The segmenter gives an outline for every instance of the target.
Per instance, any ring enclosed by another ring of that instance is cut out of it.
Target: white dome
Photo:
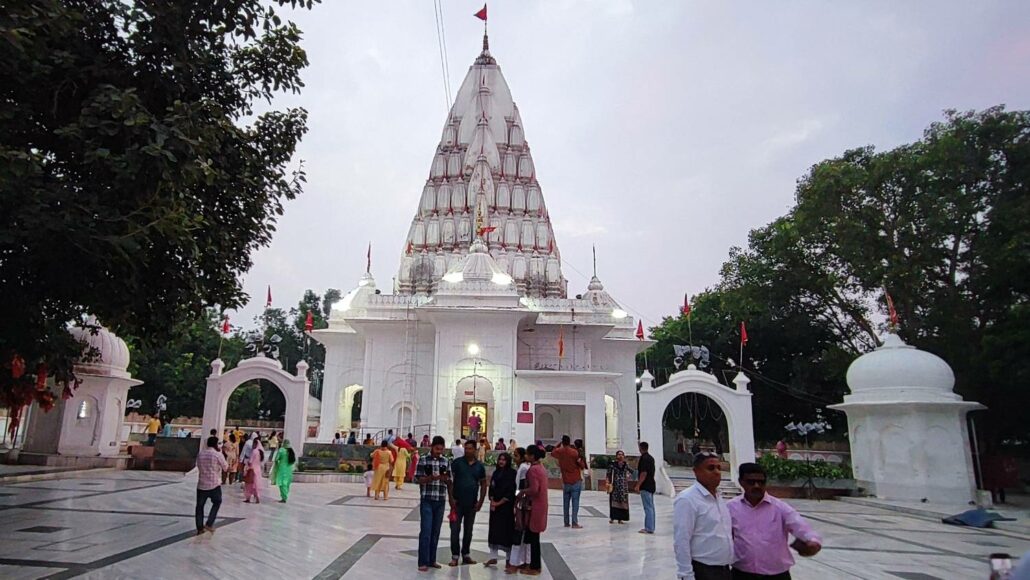
[[[906,344],[894,333],[887,333],[882,346],[857,358],[848,368],[846,379],[852,393],[889,390],[903,390],[930,391],[951,394],[955,381],[954,375],[949,365],[940,357]]]
[[[90,316],[84,326],[74,326],[69,329],[74,338],[85,343],[83,350],[84,355],[93,351],[96,356],[88,362],[80,362],[75,365],[76,371],[83,374],[96,375],[128,376],[127,370],[130,360],[129,350],[125,342],[119,337],[102,326],[94,316]],[[100,326],[95,335],[89,327]]]
[[[507,287],[512,283],[512,277],[500,268],[490,254],[486,245],[481,238],[477,237],[470,246],[469,254],[465,256],[459,261],[442,277],[443,282],[453,286],[468,282],[477,282],[481,283],[490,282],[498,286]]]

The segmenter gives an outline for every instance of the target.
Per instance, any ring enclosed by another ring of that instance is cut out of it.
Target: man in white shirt
[[[732,527],[732,520],[726,503],[719,495],[718,489],[721,479],[720,462],[717,455],[710,453],[698,453],[694,459],[693,468],[697,483],[677,495],[674,501],[674,548],[677,566],[677,577],[681,580],[731,580],[730,564],[734,561]]]

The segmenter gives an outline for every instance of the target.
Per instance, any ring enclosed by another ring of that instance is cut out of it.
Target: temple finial
[[[596,246],[592,244],[593,264],[593,276],[596,277],[597,275],[596,252]]]

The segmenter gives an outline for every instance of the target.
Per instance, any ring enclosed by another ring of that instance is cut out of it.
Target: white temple
[[[515,438],[521,446],[539,439],[551,443],[565,434],[584,440],[588,453],[604,453],[623,446],[634,447],[638,436],[634,356],[651,343],[634,337],[635,322],[605,290],[595,274],[583,295],[568,299],[560,257],[517,106],[484,37],[483,51],[469,70],[451,108],[403,249],[393,294],[382,294],[369,271],[334,308],[327,328],[313,333],[327,348],[318,440],[329,441],[336,431],[378,432],[390,428],[406,433],[442,435],[450,441],[468,435],[468,418],[475,413],[485,420],[482,433],[491,440]],[[360,392],[360,417],[354,417],[355,399]]]
[[[828,406],[847,413],[854,475],[859,485],[881,499],[917,501],[962,505],[974,499],[976,487],[966,414],[985,407],[979,403],[966,401],[953,392],[955,377],[947,363],[935,355],[906,344],[892,332],[885,335],[882,346],[857,358],[849,367],[846,378],[851,394],[844,397],[843,403]]]

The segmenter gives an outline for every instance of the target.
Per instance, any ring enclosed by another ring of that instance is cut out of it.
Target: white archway
[[[212,372],[207,381],[202,432],[205,436],[213,428],[219,433],[224,432],[229,397],[236,388],[250,380],[265,379],[278,387],[283,394],[286,403],[285,424],[284,428],[285,438],[289,439],[298,450],[302,450],[307,433],[308,394],[307,363],[303,361],[298,362],[296,376],[291,375],[283,370],[280,362],[263,356],[258,356],[241,361],[237,367],[223,374],[224,362],[217,358],[211,363]]]
[[[677,396],[687,393],[699,393],[708,397],[717,403],[725,414],[729,435],[731,481],[737,481],[737,468],[740,463],[755,461],[755,449],[752,404],[752,395],[747,388],[749,380],[740,372],[734,380],[735,389],[722,385],[710,374],[696,370],[693,364],[688,369],[673,374],[667,384],[653,388],[653,378],[647,373],[641,380],[641,388],[638,393],[640,418],[640,440],[649,442],[649,452],[654,458],[662,476],[658,478],[658,492],[672,496],[674,492],[672,482],[664,472],[663,419],[665,410]]]
[[[338,406],[339,411],[334,430],[342,430],[348,433],[352,431],[357,431],[361,424],[359,415],[358,427],[355,427],[353,420],[353,412],[357,395],[364,392],[364,387],[357,384],[353,384],[344,388],[340,394],[341,400]]]

